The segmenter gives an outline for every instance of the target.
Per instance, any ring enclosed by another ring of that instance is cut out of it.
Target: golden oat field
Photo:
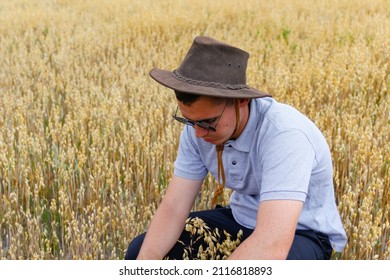
[[[0,0],[0,259],[122,259],[131,239],[145,230],[162,198],[172,172],[181,125],[174,123],[171,117],[176,107],[173,93],[150,79],[147,72],[154,67],[172,70],[177,68],[196,35],[207,35],[244,49],[251,54],[248,66],[248,85],[272,93],[277,100],[294,106],[311,118],[323,132],[331,148],[334,166],[335,193],[341,215],[349,240],[344,252],[333,255],[333,259],[390,259],[390,197],[389,186],[390,150],[390,114],[389,110],[390,66],[390,0],[264,0],[260,1],[206,0],[159,1],[147,0]],[[208,176],[193,209],[204,209],[209,207],[216,181]],[[228,203],[228,191],[222,198]]]

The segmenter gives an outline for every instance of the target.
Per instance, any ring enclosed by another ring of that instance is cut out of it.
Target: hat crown
[[[212,38],[204,36],[197,36],[179,68],[175,71],[180,75],[186,78],[198,81],[218,83],[228,85],[246,84],[246,74],[247,62],[249,57],[248,53],[240,49],[218,41]]]
[[[187,54],[180,65],[176,70],[172,71],[154,68],[149,72],[150,76],[159,83],[173,90],[185,93],[220,98],[260,98],[270,96],[269,94],[256,89],[252,88],[246,84],[246,71],[249,54],[243,50],[240,49],[206,36],[197,36],[194,40]]]

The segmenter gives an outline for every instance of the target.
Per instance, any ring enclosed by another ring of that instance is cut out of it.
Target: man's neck
[[[247,123],[249,118],[250,110],[250,101],[247,106],[243,107],[239,114],[240,118],[240,120],[237,127],[235,131],[232,135],[229,140],[236,140],[241,134],[246,126]]]

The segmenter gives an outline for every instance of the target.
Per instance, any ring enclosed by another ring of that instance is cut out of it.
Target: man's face
[[[216,128],[216,131],[209,130],[196,125],[194,127],[196,137],[201,138],[205,141],[216,145],[224,143],[231,137],[236,125],[236,120],[234,104],[234,100],[223,99],[218,101],[212,98],[202,96],[194,102],[186,105],[178,101],[178,105],[182,115],[186,118],[194,122],[199,121],[205,122],[211,126]]]

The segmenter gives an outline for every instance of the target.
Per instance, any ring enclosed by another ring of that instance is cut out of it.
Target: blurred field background
[[[162,197],[172,172],[181,126],[172,121],[171,116],[175,107],[174,95],[148,77],[149,70],[154,67],[172,70],[178,66],[196,35],[205,34],[244,49],[251,54],[248,69],[248,85],[270,92],[278,100],[294,106],[306,114],[321,128],[329,143],[333,157],[335,190],[340,211],[349,241],[343,253],[334,255],[334,259],[390,259],[390,196],[389,192],[390,138],[389,88],[390,84],[390,2],[386,0],[291,0],[235,1],[231,0],[169,1],[137,0],[56,0],[0,0],[0,259],[122,259],[131,239],[145,230]],[[216,182],[208,177],[194,208],[203,209],[208,208]],[[229,193],[224,194],[226,204]]]

